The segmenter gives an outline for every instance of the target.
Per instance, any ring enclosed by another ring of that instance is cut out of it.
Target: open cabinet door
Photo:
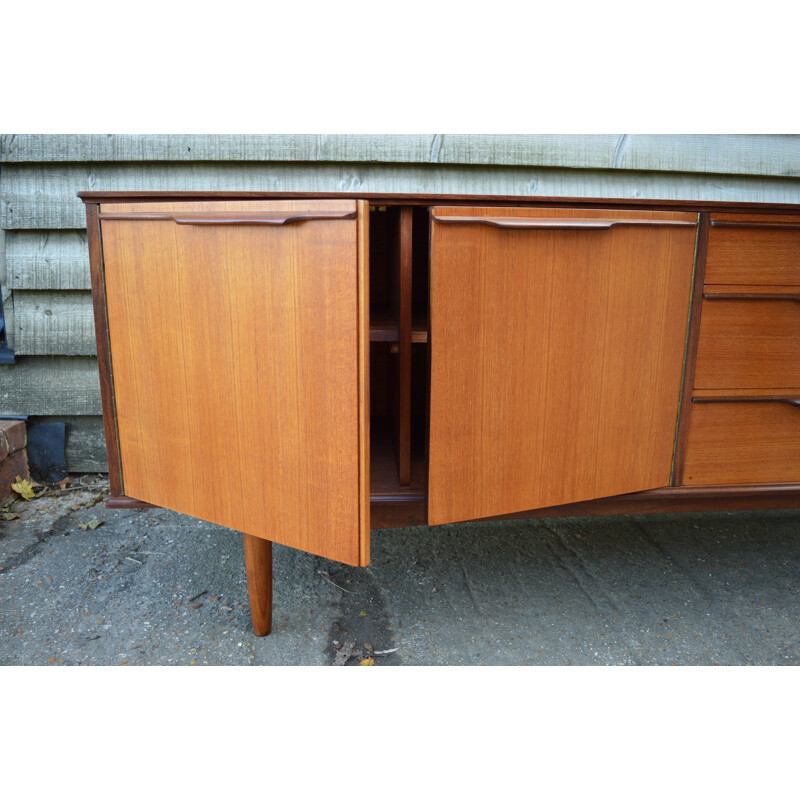
[[[697,214],[676,212],[444,207],[431,210],[429,524],[439,524],[513,513],[667,486],[670,482],[679,409],[696,240]]]
[[[318,200],[102,204],[99,213],[114,406],[124,495],[348,564],[363,565],[369,562],[368,430],[367,207],[364,202]]]

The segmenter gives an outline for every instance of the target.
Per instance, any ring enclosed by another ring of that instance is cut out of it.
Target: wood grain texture
[[[33,356],[21,359],[13,366],[0,366],[0,414],[23,414],[46,415],[62,414],[75,415],[99,415],[102,411],[97,359],[92,357]]]
[[[558,166],[566,168],[644,170],[785,176],[800,175],[800,147],[797,135],[764,135],[516,134],[493,135],[489,134],[311,135],[294,134],[248,135],[199,135],[177,134],[101,135],[5,134],[0,139],[0,163],[46,162],[147,161],[238,161],[309,162],[325,161],[528,166]]]
[[[370,410],[370,354],[369,303],[370,299],[369,284],[369,203],[361,199],[356,203],[357,215],[357,262],[356,266],[357,318],[357,392],[358,464],[358,518],[357,539],[359,559],[358,565],[367,566],[370,560]]]
[[[5,254],[8,285],[14,290],[90,290],[91,284],[86,231],[32,231],[24,230],[8,232],[5,239]]]
[[[696,389],[766,389],[800,385],[800,299],[774,299],[775,287],[733,287],[723,286],[724,299],[704,299],[703,304],[694,383]],[[765,299],[732,299],[737,288],[752,298],[762,291]]]
[[[102,164],[59,164],[55,169],[36,164],[10,164],[3,167],[0,197],[0,227],[11,230],[38,228],[63,229],[83,227],[82,211],[74,193],[81,190],[114,191],[125,190],[184,191],[209,191],[209,187],[224,186],[235,192],[324,193],[323,197],[343,192],[369,200],[392,194],[415,193],[534,198],[572,198],[650,200],[662,204],[671,200],[713,204],[720,209],[728,201],[775,204],[800,202],[800,180],[780,177],[727,176],[724,180],[710,174],[557,168],[551,167],[476,166],[399,164],[318,162],[304,164],[244,162],[209,162],[199,167],[193,163],[109,162]]]
[[[244,534],[243,539],[247,582],[253,629],[255,635],[260,637],[268,635],[272,629],[272,613],[273,605],[272,600],[273,580],[272,557],[272,542],[256,536]]]
[[[355,566],[364,558],[363,477],[359,471],[364,432],[365,370],[360,361],[368,334],[359,286],[363,281],[363,229],[357,220],[326,220],[279,227],[239,226],[179,226],[167,221],[102,221],[105,280],[124,491],[125,495]],[[285,201],[282,209],[356,210],[356,201],[323,202]],[[195,210],[217,212],[239,210],[224,202]],[[251,211],[274,210],[277,204],[251,203]]]
[[[800,483],[789,484],[684,486],[664,488],[571,504],[494,517],[493,519],[513,519],[624,514],[641,514],[733,510],[800,508]]]
[[[454,522],[666,486],[670,480],[680,396],[696,237],[695,227],[623,226],[597,231],[511,231],[482,226],[433,225],[431,250],[431,346],[429,524]],[[609,211],[535,209],[530,215],[577,218],[608,217]],[[497,216],[501,208],[435,208],[436,214]],[[696,215],[629,211],[620,215],[693,221]],[[525,210],[510,208],[503,213],[520,216]]]
[[[19,355],[96,355],[96,348],[92,298],[90,292],[25,291],[17,289],[14,293],[14,350]]]
[[[712,226],[710,231],[706,283],[713,284],[735,284],[800,285],[800,230],[795,226],[800,225],[800,215],[780,215],[716,213],[712,215]],[[782,223],[791,227],[784,229],[774,227],[760,228],[747,226],[755,224],[775,224]],[[713,222],[740,223],[743,227],[714,227]]]
[[[684,485],[722,484],[795,483],[800,480],[800,409],[783,403],[750,402],[692,403],[683,475]]]

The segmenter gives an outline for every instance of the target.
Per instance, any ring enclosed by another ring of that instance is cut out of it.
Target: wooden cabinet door
[[[429,524],[438,524],[500,515],[661,487],[670,484],[682,382],[696,240],[697,214],[665,212],[443,207],[431,211],[430,340]]]
[[[369,528],[367,376],[368,350],[366,240],[367,206],[361,202],[320,200],[104,204],[99,208],[113,391],[124,495],[356,566],[368,563]]]

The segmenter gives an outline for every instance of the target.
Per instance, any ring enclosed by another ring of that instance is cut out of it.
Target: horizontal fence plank
[[[36,422],[64,422],[66,427],[66,459],[68,472],[107,472],[108,468],[102,416],[35,416],[30,419]]]
[[[82,229],[85,225],[84,207],[75,194],[79,190],[112,191],[175,190],[198,191],[300,191],[370,193],[432,193],[615,198],[786,203],[800,203],[800,180],[789,178],[760,178],[737,176],[721,180],[718,176],[689,174],[508,167],[399,166],[358,164],[297,164],[222,163],[182,164],[173,162],[168,164],[151,163],[18,165],[6,165],[0,172],[0,227],[9,230],[34,229]]]
[[[16,365],[0,365],[0,414],[51,415],[101,415],[100,392],[97,359],[89,357],[46,357],[21,357]]]
[[[800,177],[800,135],[629,135],[618,144],[614,166],[624,169],[681,172],[699,172],[711,174],[769,176],[776,177]]]
[[[6,274],[9,287],[15,290],[87,290],[91,288],[87,239],[84,231],[77,230],[65,231],[25,231],[7,231],[6,238]]]
[[[274,135],[7,135],[0,138],[0,162],[11,163],[40,162],[151,161],[250,161],[273,162],[352,162],[564,166],[587,168],[611,167],[620,134],[592,135],[514,135],[412,134],[390,135],[349,134],[327,135],[282,134]]]
[[[17,355],[96,355],[95,333],[91,292],[19,291],[15,291],[13,295],[14,307],[14,349]]]
[[[295,134],[259,135],[25,135],[4,134],[0,140],[0,162],[205,161],[435,163],[443,164],[563,167],[582,169],[619,169],[783,176],[800,176],[800,139],[797,135],[709,134],[682,135],[604,134],[415,134],[389,135],[351,134],[323,135]]]

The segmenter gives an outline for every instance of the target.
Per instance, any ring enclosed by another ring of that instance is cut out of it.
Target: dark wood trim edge
[[[775,293],[717,293],[713,292],[703,292],[702,299],[712,301],[721,300],[744,301],[760,301],[764,300],[771,301],[800,301],[800,294],[787,292],[781,294]]]
[[[370,457],[370,327],[369,304],[370,296],[369,275],[369,204],[364,200],[358,200],[356,204],[356,263],[357,333],[356,347],[358,378],[358,489],[359,543],[358,566],[368,566],[370,559]]]
[[[225,213],[169,213],[140,212],[120,213],[106,212],[99,215],[100,220],[123,221],[171,221],[179,225],[209,226],[224,225],[259,225],[280,226],[312,221],[351,220],[356,218],[357,211],[350,212],[319,212],[297,213],[293,212]]]
[[[509,519],[628,514],[717,511],[782,509],[800,508],[800,483],[788,484],[738,485],[721,486],[671,487],[542,509],[528,511],[488,518],[500,520]]]
[[[606,515],[748,510],[791,509],[800,508],[800,484],[746,486],[674,487],[547,508],[488,518],[484,521],[512,519],[593,516]],[[423,496],[377,496],[370,499],[371,530],[426,525],[427,504]],[[161,507],[127,497],[111,497],[105,504],[110,509],[156,509]]]
[[[97,204],[87,203],[86,212],[92,294],[102,411],[109,472],[109,479],[112,498],[124,495],[113,383],[113,375],[108,324],[103,255],[102,250],[102,237]]]
[[[438,215],[434,213],[430,216],[434,222],[440,224],[484,225],[501,229],[524,230],[571,230],[604,231],[619,226],[696,226],[696,222],[681,220],[657,220],[584,218],[532,217],[524,216],[520,217],[508,216],[499,217]]]
[[[772,394],[763,396],[743,395],[734,396],[732,395],[722,395],[718,396],[706,395],[691,398],[693,403],[784,403],[796,407],[800,407],[800,397],[782,396]]]
[[[397,384],[397,408],[395,453],[397,463],[398,481],[401,486],[408,486],[411,480],[411,399],[412,287],[412,208],[407,206],[399,208],[398,223],[396,278],[397,282],[395,295],[397,303],[396,316],[398,327]]]
[[[710,214],[704,211],[699,216],[696,252],[685,356],[683,381],[679,405],[679,412],[671,482],[671,486],[679,486],[683,478],[683,467],[688,437],[688,428],[690,423],[692,391],[694,384],[694,379],[699,336],[707,253],[708,247]]]
[[[124,495],[112,496],[105,503],[106,507],[110,509],[130,509],[134,508],[155,509],[162,507],[155,505],[149,503],[131,498]]]
[[[774,223],[750,221],[739,221],[711,220],[711,227],[728,228],[747,228],[766,229],[789,230],[800,230],[800,224],[794,223]]]
[[[364,199],[375,205],[477,205],[496,206],[505,205],[623,209],[638,208],[698,211],[750,211],[767,214],[800,213],[800,204],[738,201],[722,201],[592,197],[440,194],[427,193],[324,192],[192,191],[81,191],[76,194],[84,203],[121,202],[125,201],[170,202],[185,200],[332,199]]]

